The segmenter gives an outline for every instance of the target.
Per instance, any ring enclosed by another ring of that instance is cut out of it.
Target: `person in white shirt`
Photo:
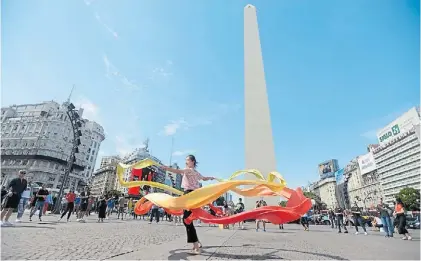
[[[31,188],[29,187],[28,186],[22,194],[21,193],[21,198],[18,207],[18,212],[17,216],[16,223],[20,223],[25,210],[29,201],[31,197]]]

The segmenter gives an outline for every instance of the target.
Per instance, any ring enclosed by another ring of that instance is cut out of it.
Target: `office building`
[[[374,163],[374,159],[370,151],[368,154],[362,155],[357,157],[350,161],[344,169],[344,175],[347,180],[348,203],[347,208],[350,208],[356,204],[360,207],[366,209],[373,208],[378,202],[381,196],[381,189],[376,167]]]
[[[109,165],[113,165],[121,161],[120,157],[118,156],[105,156],[101,158],[100,167],[98,168],[102,168]]]
[[[70,156],[73,138],[72,127],[67,115],[67,102],[61,105],[53,101],[34,104],[13,105],[1,108],[1,118],[2,138],[1,142],[2,170],[2,184],[5,184],[15,177],[18,170],[23,169],[28,170],[27,179],[39,185],[44,184],[49,188],[53,190],[59,189],[63,179],[65,169]],[[76,160],[73,171],[71,172],[65,188],[77,190],[86,185],[92,176],[96,160],[101,143],[105,139],[104,130],[98,123],[83,118],[83,109],[79,109],[82,124],[79,151],[76,155]]]
[[[377,174],[380,179],[381,187],[385,202],[391,204],[395,200],[395,196],[402,189],[408,187],[414,188],[420,191],[420,175],[421,171],[420,154],[420,141],[417,133],[419,133],[420,117],[419,108],[414,107],[388,125],[384,128],[378,131],[377,135],[379,142],[379,146],[372,150],[377,168]]]
[[[91,189],[91,194],[94,196],[100,196],[105,194],[110,191],[114,190],[114,189],[116,185],[116,163],[112,164],[106,165],[105,166],[95,171],[92,178],[92,182],[90,187]]]
[[[320,197],[321,202],[324,204],[327,209],[335,208],[338,206],[338,202],[336,196],[336,182],[335,177],[328,177],[330,178],[325,178],[315,182],[314,183],[310,185],[309,190],[315,194],[316,196]]]

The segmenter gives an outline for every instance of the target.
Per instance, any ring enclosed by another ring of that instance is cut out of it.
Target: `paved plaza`
[[[85,223],[69,222],[56,223],[57,216],[46,216],[42,223],[36,222],[28,222],[28,217],[24,215],[24,222],[13,227],[1,228],[2,239],[1,244],[1,260],[34,259],[61,259],[132,260],[150,259],[161,260],[205,260],[238,259],[259,260],[292,259],[333,259],[337,260],[362,259],[391,260],[395,259],[414,260],[420,260],[420,235],[419,230],[411,230],[414,235],[414,241],[403,241],[397,238],[389,239],[385,238],[378,232],[369,232],[369,236],[353,235],[354,229],[350,229],[351,234],[340,234],[326,226],[312,226],[309,232],[303,231],[299,225],[291,224],[285,225],[285,230],[279,230],[275,225],[269,225],[267,231],[256,232],[251,223],[246,226],[247,230],[224,230],[206,225],[197,228],[199,236],[203,244],[202,254],[198,256],[190,256],[188,252],[191,246],[186,243],[185,228],[165,221],[149,225],[147,221],[131,220],[126,221],[116,220],[115,216],[110,220],[97,224],[93,214]]]

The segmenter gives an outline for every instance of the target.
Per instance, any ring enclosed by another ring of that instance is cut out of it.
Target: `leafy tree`
[[[120,196],[122,193],[120,191],[113,189],[104,193],[110,196],[117,196],[115,195]]]
[[[216,205],[219,206],[223,206],[223,204],[225,200],[226,199],[222,196],[220,196],[216,201]]]
[[[318,210],[324,209],[326,208],[326,204],[322,202],[320,197],[314,193],[312,192],[303,192],[304,196],[311,199],[315,201],[314,209],[320,209]]]
[[[287,201],[281,201],[280,204],[280,206],[285,207],[286,207]]]
[[[400,191],[396,196],[396,197],[401,199],[406,209],[411,211],[414,210],[420,210],[420,192],[417,190],[413,188],[404,188],[400,190]]]

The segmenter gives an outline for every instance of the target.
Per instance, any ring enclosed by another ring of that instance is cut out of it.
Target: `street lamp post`
[[[70,174],[73,169],[73,165],[76,160],[75,154],[79,152],[78,147],[81,144],[80,139],[82,133],[79,128],[81,127],[81,123],[79,119],[80,118],[78,113],[75,109],[75,106],[71,103],[67,101],[67,112],[66,112],[72,127],[73,135],[72,147],[70,155],[68,159],[67,164],[62,182],[60,188],[58,196],[56,200],[54,209],[53,213],[59,214],[61,209],[61,203],[65,186]]]
[[[366,202],[366,200],[371,199],[373,199],[372,195],[371,197],[372,193],[374,196],[377,194],[377,190],[376,190],[369,192],[363,200],[364,207],[365,207],[367,211]]]

